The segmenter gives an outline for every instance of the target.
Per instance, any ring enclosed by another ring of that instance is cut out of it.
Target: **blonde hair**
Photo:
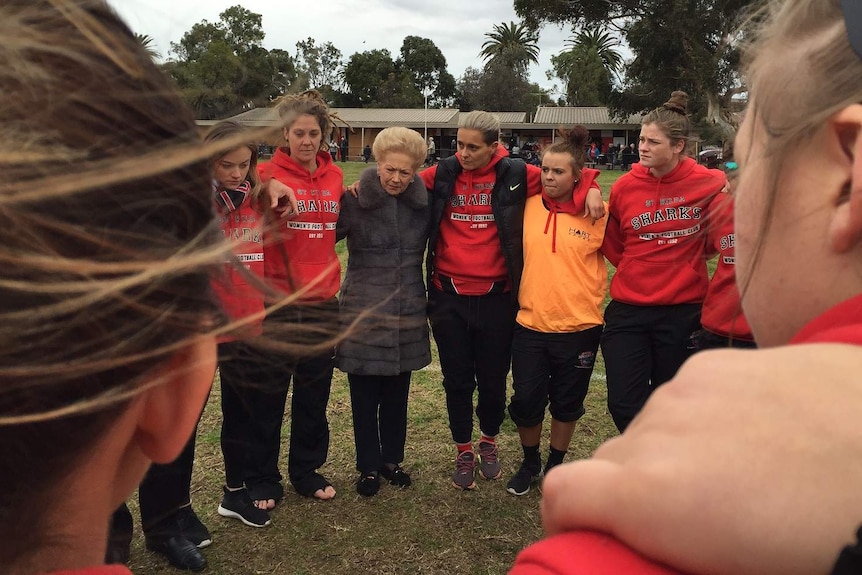
[[[854,52],[850,44],[840,0],[771,0],[749,19],[749,28],[754,39],[743,51],[743,70],[748,82],[750,101],[746,112],[747,120],[761,125],[767,137],[767,143],[755,149],[753,145],[748,145],[748,155],[755,153],[764,164],[770,180],[763,225],[755,249],[753,265],[757,261],[772,218],[772,210],[779,193],[778,181],[784,170],[784,163],[794,150],[808,143],[813,134],[825,124],[830,116],[845,107],[862,101],[862,58]]]
[[[500,126],[500,122],[498,117],[488,112],[478,110],[459,115],[458,127],[466,129],[477,130],[481,132],[483,140],[488,146],[499,140]]]
[[[674,146],[681,141],[688,143],[691,131],[691,124],[687,113],[688,95],[685,91],[674,91],[667,102],[645,115],[642,120],[642,125],[654,124],[668,137],[672,146]]]
[[[210,272],[230,249],[221,238],[213,215],[209,165],[194,120],[178,94],[119,18],[100,0],[34,0],[0,3],[0,126],[0,161],[5,175],[0,185],[0,517],[17,519],[0,525],[0,565],[9,565],[39,544],[41,507],[27,502],[56,493],[56,485],[69,475],[130,401],[145,385],[153,385],[157,370],[175,352],[214,329],[218,312],[210,293]]]
[[[398,152],[403,153],[410,157],[413,161],[413,167],[415,171],[422,165],[426,157],[427,151],[427,147],[422,137],[414,130],[402,127],[392,127],[382,130],[376,137],[372,146],[373,156],[379,160],[386,154],[392,152]]]
[[[251,151],[248,173],[246,179],[251,187],[250,193],[253,198],[259,194],[261,183],[257,168],[258,160],[258,143],[254,141],[248,141],[238,145],[233,144],[236,138],[243,135],[250,137],[249,130],[237,122],[230,120],[225,120],[212,127],[205,137],[204,142],[209,143],[227,142],[229,147],[221,148],[210,156],[210,165],[214,165],[229,152],[241,147],[245,147]]]

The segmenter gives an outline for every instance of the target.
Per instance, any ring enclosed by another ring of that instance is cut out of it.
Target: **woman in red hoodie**
[[[271,161],[258,167],[263,181],[275,178],[294,190],[298,207],[298,215],[266,229],[264,240],[265,277],[277,294],[270,303],[276,306],[267,313],[264,323],[265,337],[279,347],[271,358],[261,393],[253,405],[256,437],[246,481],[250,496],[263,508],[271,508],[284,496],[278,464],[282,422],[289,383],[293,378],[288,476],[299,495],[325,500],[335,497],[335,488],[317,471],[328,459],[329,429],[326,413],[334,365],[334,348],[331,340],[338,327],[338,304],[336,296],[340,286],[340,264],[335,252],[336,226],[344,187],[342,171],[333,162],[323,143],[331,128],[329,109],[318,92],[312,90],[299,95],[288,96],[278,106],[286,146],[278,148]],[[316,353],[307,354],[308,345],[316,346]]]
[[[667,573],[756,575],[773,573],[846,575],[862,573],[862,435],[859,424],[862,402],[859,376],[862,366],[862,82],[862,5],[852,1],[775,0],[751,20],[764,26],[747,52],[748,110],[735,143],[740,173],[736,189],[737,272],[743,307],[761,350],[713,350],[694,355],[671,381],[654,394],[626,433],[602,445],[591,459],[557,467],[544,481],[543,521],[550,538],[521,554],[513,573],[520,575],[556,574]]]
[[[235,146],[214,155],[212,159],[217,212],[223,235],[234,247],[234,253],[244,270],[228,265],[214,282],[214,288],[229,318],[241,326],[237,333],[222,337],[218,347],[222,415],[221,445],[225,463],[225,477],[224,496],[217,510],[220,515],[237,519],[249,526],[262,527],[270,524],[269,511],[255,507],[245,487],[245,457],[253,442],[248,432],[252,427],[247,392],[257,383],[262,357],[246,340],[260,334],[264,311],[263,294],[259,286],[251,285],[252,277],[264,278],[264,266],[262,217],[252,206],[252,199],[260,189],[258,170],[258,147],[256,142],[250,141],[244,145]],[[241,124],[225,120],[213,127],[204,139],[208,143],[236,140],[247,131]]]
[[[736,184],[738,166],[733,157],[733,145],[731,140],[722,153],[727,179],[727,193],[717,194],[709,208],[709,229],[708,246],[718,254],[718,260],[705,297],[701,318],[702,328],[696,338],[696,346],[699,350],[712,348],[731,347],[751,348],[755,346],[754,338],[749,325],[742,311],[739,291],[736,285],[735,237],[733,211],[733,190]]]
[[[691,336],[699,327],[700,313],[708,282],[706,263],[707,211],[710,200],[724,188],[725,178],[720,172],[702,167],[684,154],[691,127],[686,113],[687,94],[674,91],[670,100],[644,117],[639,142],[640,162],[613,184],[609,201],[609,219],[602,250],[609,261],[617,268],[610,287],[612,299],[605,312],[605,326],[601,346],[606,366],[609,410],[618,429],[623,432],[654,390],[672,377],[692,351]]]
[[[524,454],[520,469],[507,483],[507,492],[524,496],[543,473],[539,448],[545,409],[550,403],[551,423],[550,446],[544,472],[561,463],[568,448],[577,421],[584,413],[584,403],[602,331],[602,305],[607,285],[607,267],[600,251],[607,221],[606,217],[595,220],[576,207],[574,198],[589,188],[597,189],[598,170],[584,168],[589,131],[579,125],[560,132],[562,139],[544,150],[542,157],[542,193],[528,198],[525,205],[523,235],[524,266],[519,289],[519,304],[512,344],[513,395],[509,405],[509,414],[517,426]]]

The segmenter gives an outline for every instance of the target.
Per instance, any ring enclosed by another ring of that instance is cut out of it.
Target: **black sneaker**
[[[146,548],[162,555],[170,562],[168,563],[180,570],[190,570],[196,572],[203,570],[207,565],[206,559],[192,541],[181,535],[165,539],[159,538],[156,539],[146,538]]]
[[[380,479],[377,472],[371,472],[373,473],[364,474],[359,477],[356,483],[356,489],[359,494],[366,497],[371,497],[378,493],[380,485]]]
[[[224,495],[217,511],[220,516],[238,519],[247,526],[261,528],[270,524],[271,522],[269,511],[257,508],[245,488],[233,491],[229,490],[227,487],[223,487]]]
[[[541,468],[531,466],[525,462],[522,462],[521,466],[517,473],[511,478],[507,484],[507,491],[512,494],[518,496],[522,496],[529,492],[532,484],[541,478]]]
[[[212,544],[212,540],[211,535],[207,528],[204,526],[190,505],[178,509],[176,515],[176,519],[181,535],[193,543],[199,548],[204,548]]]
[[[385,465],[380,469],[380,474],[384,479],[388,480],[390,484],[402,488],[409,487],[412,483],[411,477],[400,465],[396,464],[394,468],[390,468]]]

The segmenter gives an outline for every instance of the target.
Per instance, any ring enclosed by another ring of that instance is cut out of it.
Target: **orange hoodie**
[[[642,164],[634,164],[631,171],[619,178],[612,187],[609,200],[609,219],[602,250],[606,257],[617,269],[610,288],[612,299],[634,305],[666,305],[703,302],[708,283],[706,260],[709,251],[706,244],[708,226],[707,207],[715,194],[720,193],[726,181],[723,173],[700,165],[690,158],[683,158],[674,170],[660,178],[653,177]]]
[[[293,294],[302,290],[300,301],[307,302],[323,301],[334,297],[340,286],[340,263],[335,253],[336,227],[343,191],[343,172],[334,164],[328,152],[319,152],[317,156],[317,169],[313,174],[290,157],[284,148],[279,148],[270,162],[257,166],[263,181],[273,177],[295,190],[299,211],[297,216],[279,223],[276,229],[267,231],[264,236],[264,263],[265,276],[277,288],[286,294]]]

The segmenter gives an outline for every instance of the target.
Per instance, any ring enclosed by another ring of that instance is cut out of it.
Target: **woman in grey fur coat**
[[[426,318],[426,287],[423,280],[422,261],[428,236],[430,219],[427,191],[422,181],[414,175],[425,159],[426,147],[423,139],[416,131],[395,126],[381,131],[374,141],[373,153],[379,164],[365,170],[360,177],[361,194],[357,199],[348,193],[343,196],[337,231],[337,238],[347,238],[348,262],[340,300],[342,324],[347,331],[347,337],[336,349],[336,366],[348,375],[352,409],[357,465],[360,475],[355,486],[361,495],[372,496],[378,492],[381,476],[398,487],[409,487],[411,479],[401,466],[406,439],[408,391],[412,371],[430,364],[429,331]]]

